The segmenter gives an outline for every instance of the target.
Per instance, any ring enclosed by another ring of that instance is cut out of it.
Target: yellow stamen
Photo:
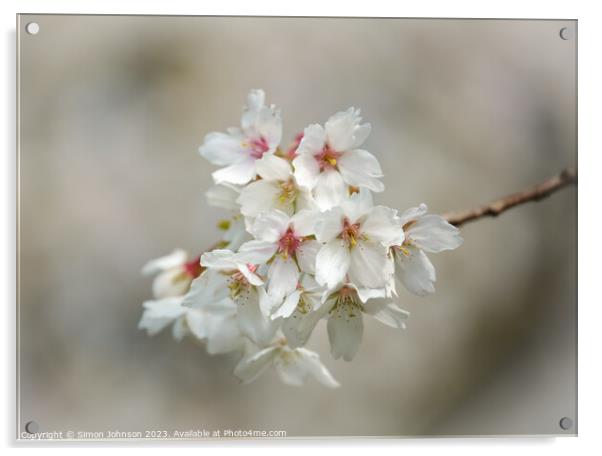
[[[406,256],[410,256],[410,252],[407,248],[403,246],[399,246],[398,249]]]
[[[330,165],[334,167],[337,163],[337,159],[333,157],[326,157],[325,159]]]
[[[218,221],[217,225],[218,229],[225,231],[229,229],[231,224],[230,220],[225,219]]]

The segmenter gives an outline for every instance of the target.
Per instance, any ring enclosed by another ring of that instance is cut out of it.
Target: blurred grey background
[[[168,332],[151,339],[136,329],[143,300],[150,298],[150,280],[139,275],[142,264],[179,246],[197,253],[217,240],[216,222],[225,214],[207,205],[202,194],[210,186],[212,168],[196,151],[206,133],[237,125],[246,94],[250,88],[265,88],[269,101],[283,108],[286,144],[309,123],[325,121],[332,113],[356,105],[374,128],[365,146],[378,157],[385,171],[386,192],[377,196],[378,202],[402,209],[424,202],[436,213],[468,208],[530,185],[576,163],[576,39],[561,40],[560,28],[576,29],[575,21],[335,19],[86,16],[21,16],[20,57],[20,426],[34,419],[43,431],[58,430],[247,429],[286,430],[289,436],[545,434],[566,433],[557,424],[564,415],[576,420],[576,189],[565,190],[539,203],[521,206],[496,219],[481,220],[462,229],[466,244],[456,251],[430,256],[438,271],[437,294],[420,299],[401,289],[399,301],[412,315],[403,334],[368,320],[362,347],[352,364],[331,359],[324,325],[318,327],[310,343],[343,386],[333,391],[313,382],[302,388],[285,386],[272,371],[250,386],[239,386],[231,371],[236,361],[234,356],[209,357],[191,338],[177,344]],[[41,26],[38,36],[23,33],[24,24],[35,20]]]

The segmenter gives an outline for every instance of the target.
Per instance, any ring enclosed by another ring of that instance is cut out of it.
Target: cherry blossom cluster
[[[154,335],[170,325],[177,341],[188,335],[204,342],[209,354],[239,353],[241,357],[233,372],[244,384],[253,381],[272,365],[286,384],[302,385],[309,376],[331,388],[339,384],[322,363],[318,354],[305,347],[318,323],[325,319],[332,357],[350,362],[359,350],[362,339],[365,314],[393,328],[403,329],[409,314],[396,304],[396,284],[401,283],[410,292],[421,296],[434,292],[435,270],[426,254],[458,248],[462,242],[459,231],[440,216],[428,214],[424,203],[403,212],[374,203],[372,194],[384,191],[382,168],[374,155],[362,148],[371,130],[370,124],[363,123],[358,109],[352,108],[332,115],[324,125],[312,124],[287,148],[281,147],[282,131],[281,113],[272,105],[266,105],[263,90],[249,92],[239,128],[208,134],[199,149],[200,155],[219,168],[212,175],[215,184],[206,194],[209,204],[230,211],[230,217],[218,225],[224,231],[219,244],[193,259],[181,249],[146,264],[142,273],[156,275],[152,286],[154,299],[146,302],[139,327]]]

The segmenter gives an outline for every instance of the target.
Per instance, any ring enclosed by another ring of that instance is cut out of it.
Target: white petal
[[[138,325],[139,329],[146,330],[148,335],[152,336],[158,333],[179,317],[183,315],[186,311],[181,305],[181,297],[176,298],[169,298],[153,301],[146,301],[143,305],[145,310]]]
[[[248,337],[258,346],[265,346],[272,340],[278,328],[278,321],[273,321],[263,315],[259,306],[259,301],[257,292],[253,291],[243,299],[237,299],[238,309],[238,317],[239,327],[242,333]]]
[[[315,274],[316,264],[316,258],[317,254],[321,248],[323,244],[315,240],[307,240],[302,242],[296,252],[296,257],[300,270],[307,273]]]
[[[248,266],[244,264],[239,264],[238,269],[249,283],[254,286],[262,286],[264,283],[262,279],[256,274],[250,270]]]
[[[382,323],[388,326],[399,329],[405,329],[405,321],[409,316],[409,312],[399,308],[395,303],[382,299],[378,299],[370,301],[363,306],[366,312]]]
[[[349,269],[351,260],[349,250],[345,243],[340,239],[333,239],[321,248],[316,257],[316,279],[319,284],[325,285],[329,288],[333,288],[344,279]]]
[[[227,243],[226,247],[230,250],[237,250],[245,241],[249,240],[249,235],[246,230],[244,218],[240,216],[236,216],[231,219],[230,223],[230,227],[225,231],[223,235],[222,240]]]
[[[380,192],[384,191],[384,185],[379,179],[383,177],[383,173],[377,160],[372,154],[364,150],[356,149],[344,153],[338,160],[338,168],[345,182],[350,185],[358,187],[364,187],[376,192]]]
[[[277,182],[264,180],[263,179],[251,183],[242,189],[239,196],[236,201],[241,207],[241,213],[248,217],[256,217],[261,213],[271,210],[276,206],[281,190]]]
[[[300,347],[306,344],[318,322],[328,314],[331,306],[325,305],[319,306],[321,300],[310,296],[306,293],[302,293],[301,299],[305,300],[305,306],[313,309],[306,313],[301,312],[298,307],[291,315],[282,322],[282,330],[288,342],[288,345],[292,348]]]
[[[352,223],[356,223],[369,214],[373,207],[373,202],[372,193],[367,188],[361,188],[359,192],[352,194],[349,198],[345,199],[341,205],[342,212]]]
[[[183,299],[181,306],[200,309],[212,309],[216,308],[221,309],[223,306],[222,301],[228,296],[229,292],[227,285],[227,278],[216,270],[210,269],[204,272],[198,277],[192,281],[189,290]]]
[[[301,290],[297,289],[288,295],[280,307],[271,317],[273,320],[279,318],[286,318],[290,316],[294,312],[296,308],[301,294]]]
[[[282,349],[281,354],[275,360],[275,367],[279,376],[284,383],[294,386],[302,386],[309,374],[308,366],[304,363],[301,355],[295,351],[288,349]]]
[[[215,320],[212,329],[209,334],[206,347],[207,351],[210,355],[221,354],[227,353],[241,349],[243,346],[243,339],[239,327],[236,314],[224,317]]]
[[[268,366],[270,366],[279,353],[280,349],[279,347],[269,347],[255,353],[254,355],[243,358],[235,368],[234,371],[234,375],[240,379],[244,385],[253,381],[263,373]]]
[[[273,154],[265,154],[263,157],[255,162],[256,170],[257,174],[266,180],[273,181],[286,181],[291,177],[292,173],[290,162]]]
[[[296,289],[299,279],[299,270],[294,260],[289,256],[286,260],[277,254],[268,271],[269,284],[268,285],[268,293],[275,298],[281,300]]]
[[[318,284],[313,276],[309,274],[303,274],[301,280],[300,280],[302,288],[307,292],[315,292],[321,295],[322,287]]]
[[[160,318],[154,317],[150,315],[146,312],[144,312],[138,324],[138,329],[142,330],[146,330],[148,336],[154,336],[160,332],[175,320],[171,318]]]
[[[411,247],[407,248],[409,253],[407,256],[400,252],[396,253],[396,274],[404,286],[411,292],[420,296],[423,296],[430,293],[434,293],[434,283],[436,280],[436,273],[434,267],[424,252],[416,248]]]
[[[242,147],[240,139],[234,136],[217,132],[207,134],[199,149],[199,153],[210,162],[215,165],[222,166],[233,164],[241,159],[244,155],[244,150]]]
[[[247,96],[247,104],[246,109],[249,111],[258,111],[264,107],[265,103],[265,94],[264,90],[260,89],[252,89]]]
[[[348,195],[348,188],[339,172],[333,169],[323,171],[320,175],[319,175],[314,188],[313,193],[315,201],[321,211],[328,210],[341,204]]]
[[[286,233],[290,222],[290,217],[284,212],[277,210],[273,210],[271,211],[262,213],[256,218],[254,223],[250,232],[256,239],[268,242],[275,243],[279,241],[282,236]]]
[[[362,234],[366,234],[370,239],[381,243],[386,246],[401,245],[404,240],[404,233],[398,218],[396,210],[383,206],[375,206],[368,214],[366,218],[361,225],[361,230]]]
[[[331,241],[341,234],[343,226],[343,214],[341,208],[334,208],[321,214],[316,222],[314,229],[316,238],[319,242],[324,243]]]
[[[277,248],[277,244],[272,242],[257,240],[252,240],[242,244],[236,256],[236,261],[241,263],[258,265],[267,262],[276,252]]]
[[[212,206],[234,211],[238,211],[240,207],[236,201],[240,194],[240,189],[233,185],[229,184],[223,184],[219,185],[215,185],[209,188],[205,194],[208,204]]]
[[[249,156],[242,159],[229,166],[220,169],[212,173],[213,180],[217,184],[227,183],[239,185],[244,185],[256,177],[255,166],[255,159]]]
[[[273,106],[265,106],[265,94],[262,90],[254,89],[249,94],[247,98],[247,103],[241,119],[241,125],[246,134],[255,137],[259,136],[265,138],[268,142],[272,151],[279,144],[282,132],[282,122],[280,114]]]
[[[300,155],[314,156],[322,151],[325,145],[326,139],[326,133],[323,127],[318,124],[312,124],[304,129],[303,137],[297,149],[297,154]]]
[[[282,136],[282,120],[280,111],[274,108],[273,106],[269,107],[266,106],[259,111],[255,120],[255,130],[259,136],[265,138],[269,146],[269,151],[273,152],[280,143]]]
[[[320,173],[320,166],[312,154],[308,153],[304,154],[299,154],[293,161],[295,182],[301,187],[307,190],[312,190],[317,183]]]
[[[328,141],[332,148],[337,151],[345,151],[359,146],[366,138],[370,131],[370,125],[366,124],[360,125],[361,120],[360,111],[350,107],[347,111],[337,113],[329,118],[325,125]]]
[[[200,262],[203,267],[216,269],[217,270],[229,270],[237,268],[237,264],[235,260],[235,255],[233,251],[222,249],[217,249],[202,254]]]
[[[188,309],[185,316],[186,318],[186,325],[189,330],[196,338],[200,339],[204,339],[208,336],[209,332],[209,328],[207,324],[208,317],[207,319],[204,312],[196,309]]]
[[[172,327],[172,334],[173,338],[177,341],[181,341],[188,332],[188,329],[186,325],[186,320],[184,316],[182,316],[175,321]]]
[[[142,273],[145,275],[149,275],[169,269],[177,267],[183,265],[186,261],[188,256],[186,251],[180,249],[176,249],[170,254],[150,261],[145,264],[142,269]]]
[[[291,217],[290,222],[297,236],[309,236],[315,234],[315,227],[316,221],[320,215],[317,211],[304,209],[299,211]]]
[[[406,210],[399,216],[400,222],[402,226],[411,221],[417,219],[422,216],[426,213],[428,209],[426,204],[422,203],[417,207],[410,208]]]
[[[278,299],[272,296],[268,295],[263,287],[258,287],[257,290],[259,298],[259,306],[263,316],[267,318],[271,317],[274,312],[282,303],[282,299]]]
[[[182,307],[182,297],[172,297],[163,299],[143,302],[143,306],[150,316],[154,318],[169,318],[173,319],[177,318],[185,313],[186,309]]]
[[[304,348],[300,348],[296,350],[301,356],[310,374],[314,376],[314,378],[324,385],[332,388],[340,386],[339,384],[328,370],[322,363],[318,354]]]
[[[363,321],[361,312],[357,310],[350,314],[347,309],[342,306],[333,310],[327,324],[328,334],[333,358],[337,359],[342,357],[346,361],[351,361],[357,352],[361,343],[363,332]]]
[[[385,288],[390,277],[390,272],[388,275],[388,262],[387,249],[381,245],[370,241],[359,241],[356,246],[351,249],[349,273],[349,280],[361,287],[372,288]]]
[[[417,220],[408,230],[408,234],[418,247],[426,251],[435,253],[447,250],[451,250],[460,246],[463,242],[459,229],[450,224],[442,217],[438,215],[424,215]]]
[[[168,297],[185,295],[190,285],[192,278],[189,274],[187,274],[183,268],[174,268],[161,272],[153,281],[152,288],[154,297],[159,299]]]
[[[387,296],[387,292],[386,288],[357,288],[352,284],[348,284],[356,289],[359,298],[362,303],[365,303],[370,300],[374,301],[376,297],[377,298],[384,298]]]
[[[301,187],[297,186],[297,193],[295,201],[295,207],[298,212],[304,210],[309,210],[313,212],[319,212],[319,209],[311,192]]]

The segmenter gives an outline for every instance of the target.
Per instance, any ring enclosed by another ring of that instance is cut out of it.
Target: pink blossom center
[[[291,256],[297,251],[302,241],[294,232],[294,231],[290,226],[284,235],[279,239],[278,244],[278,250],[284,258]]]
[[[358,223],[352,224],[347,217],[343,221],[343,228],[341,233],[341,237],[350,247],[354,247],[357,243],[358,239],[361,239],[360,224]]]
[[[341,152],[338,152],[331,148],[331,147],[327,142],[323,148],[321,152],[314,156],[318,163],[321,171],[337,168],[338,161],[342,154]]]
[[[253,158],[258,159],[262,158],[265,153],[270,149],[269,145],[266,139],[262,135],[261,137],[250,140],[247,144],[250,154]]]
[[[296,135],[293,142],[287,151],[287,156],[289,160],[293,160],[297,155],[297,150],[300,144],[300,143],[304,136],[304,132],[301,132]]]
[[[205,268],[200,264],[200,256],[197,257],[188,262],[184,263],[183,268],[185,273],[193,279],[197,277],[203,272]]]
[[[242,272],[238,271],[231,275],[231,279],[236,282],[240,283],[242,285],[247,285],[248,283],[247,279]],[[248,264],[246,266],[251,273],[255,273],[258,267],[258,265]]]
[[[354,297],[355,291],[353,288],[345,286],[344,286],[340,289],[339,294],[342,299],[348,299]]]

